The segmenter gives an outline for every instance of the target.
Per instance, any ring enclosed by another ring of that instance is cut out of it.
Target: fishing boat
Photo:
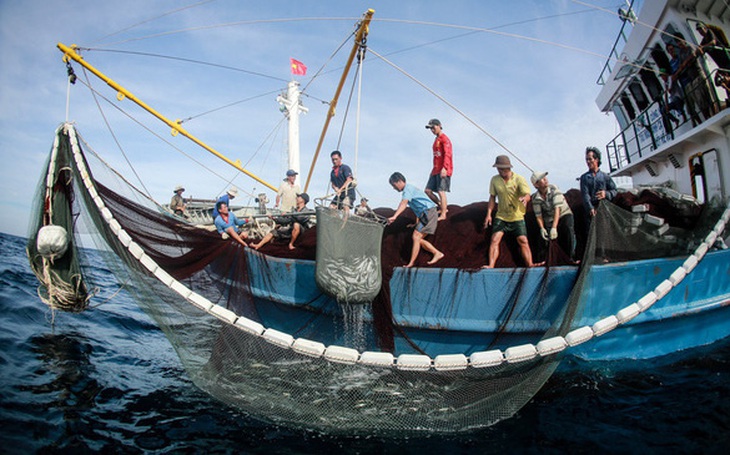
[[[381,221],[394,213],[392,209],[377,209],[379,217],[365,218],[331,208],[325,195],[317,207],[317,227],[304,232],[295,251],[274,243],[257,251],[223,239],[217,233],[161,212],[157,204],[99,159],[70,122],[61,125],[43,174],[28,251],[29,260],[42,285],[42,297],[52,308],[79,311],[87,308],[91,294],[80,279],[83,262],[73,234],[75,213],[83,212],[87,224],[97,229],[111,267],[169,338],[194,383],[217,398],[264,420],[325,431],[354,433],[409,432],[457,433],[485,427],[514,414],[533,396],[568,355],[591,361],[652,358],[719,341],[730,334],[730,250],[724,247],[730,215],[730,156],[728,95],[721,86],[723,71],[707,52],[696,57],[700,75],[685,87],[683,111],[667,109],[659,71],[672,69],[665,48],[668,43],[699,49],[698,22],[722,31],[730,19],[723,2],[647,1],[637,19],[631,5],[620,13],[624,24],[600,79],[599,109],[614,114],[622,131],[604,148],[612,176],[632,178],[634,188],[623,192],[611,203],[602,203],[586,237],[581,239],[581,265],[574,265],[556,243],[550,243],[546,267],[520,267],[514,245],[503,244],[498,268],[484,269],[488,235],[481,230],[486,202],[450,208],[448,219],[439,225],[434,243],[456,238],[442,262],[409,268],[400,267],[410,251],[411,214],[387,225]],[[136,102],[181,135],[220,156],[177,122],[166,118],[88,62],[76,47],[58,44],[68,66],[77,65],[99,77],[118,93],[117,99]],[[368,10],[356,25],[352,49],[330,107],[314,158],[319,154],[342,87],[355,58],[362,63],[374,11]],[[137,196],[125,197],[99,176],[108,172]],[[576,215],[583,214],[579,197],[566,193]],[[247,175],[239,161],[220,158]],[[531,241],[538,239],[528,219]],[[250,174],[274,192],[277,188]]]

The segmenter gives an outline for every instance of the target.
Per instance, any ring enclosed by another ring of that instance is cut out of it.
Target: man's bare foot
[[[288,245],[290,246],[288,246],[290,250],[294,250],[296,247],[294,245],[290,244]]]
[[[403,266],[405,268],[409,268],[413,267],[414,264],[412,263],[410,263]]]
[[[546,264],[546,261],[542,261],[540,262],[534,263],[535,268],[536,267],[543,266]]]
[[[444,254],[440,252],[437,252],[431,260],[426,263],[430,265],[434,264],[440,260],[444,257]]]
[[[488,264],[483,266],[482,265],[482,269],[490,269],[494,268],[494,267]]]
[[[441,211],[438,218],[438,222],[439,221],[445,220],[447,216],[448,210],[444,210],[442,213]]]

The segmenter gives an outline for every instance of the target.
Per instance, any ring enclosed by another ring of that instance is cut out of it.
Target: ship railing
[[[623,23],[601,72],[596,82],[599,85],[605,85],[606,80],[612,74],[613,67],[616,62],[623,62],[623,59],[621,59],[619,47],[622,49],[627,41],[627,24],[633,26],[633,21],[627,18],[622,17]],[[628,10],[630,13],[633,9],[633,5],[634,1],[632,0]]]
[[[707,74],[703,71],[703,75],[687,85],[683,92],[684,103],[681,110],[668,110],[663,97],[656,99],[643,110],[615,137],[606,146],[609,168],[611,172],[622,169],[649,155],[659,147],[673,140],[678,134],[682,134],[700,125],[723,109],[727,108],[730,101],[730,70],[716,69]],[[723,96],[719,95],[718,90],[723,90]]]

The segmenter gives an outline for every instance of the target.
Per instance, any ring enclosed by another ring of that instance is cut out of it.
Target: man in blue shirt
[[[332,188],[335,192],[335,196],[332,201],[330,207],[342,210],[347,210],[351,209],[355,200],[355,193],[354,176],[351,169],[348,165],[342,163],[342,156],[340,152],[336,150],[331,153],[331,158],[333,165],[330,178]]]
[[[217,230],[221,235],[226,234],[245,247],[249,245],[244,241],[247,237],[246,233],[240,232],[239,234],[238,227],[246,224],[247,220],[238,220],[234,213],[229,212],[228,205],[222,201],[216,202],[216,209],[219,213],[214,222]]]
[[[394,222],[403,211],[409,206],[417,217],[418,221],[413,232],[413,243],[411,257],[409,263],[403,267],[409,268],[413,266],[421,248],[422,247],[433,254],[433,258],[426,263],[430,265],[434,264],[443,258],[445,255],[424,238],[428,235],[434,234],[438,223],[438,212],[435,204],[425,193],[414,186],[406,183],[405,177],[400,172],[395,172],[390,177],[389,182],[396,191],[402,192],[402,199],[394,215],[388,219],[388,223]]]
[[[212,216],[214,220],[218,217],[219,213],[217,207],[218,202],[224,202],[230,209],[230,201],[235,198],[238,194],[238,189],[233,185],[224,195],[220,196],[216,202],[216,205],[213,210]]]

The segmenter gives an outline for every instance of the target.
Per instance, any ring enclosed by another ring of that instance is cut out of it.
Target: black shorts
[[[442,178],[439,174],[430,176],[425,188],[435,192],[450,192],[450,183],[451,177],[447,176]]]

